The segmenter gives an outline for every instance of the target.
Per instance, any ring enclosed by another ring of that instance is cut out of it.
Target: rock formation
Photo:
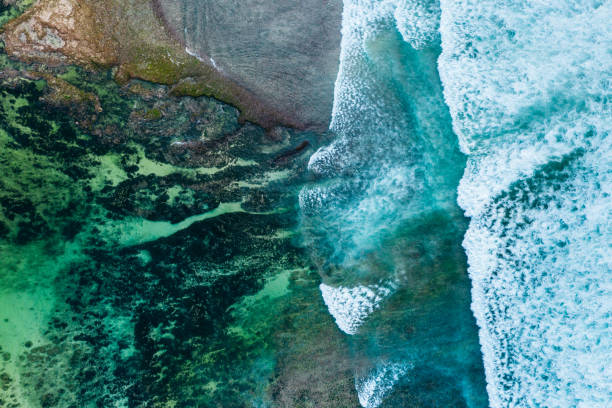
[[[255,43],[249,43],[230,32],[218,31],[203,33],[225,51],[226,58],[240,59],[243,69],[232,70],[227,64],[219,68],[212,59],[198,58],[185,47],[185,39],[171,34],[164,26],[164,8],[151,1],[120,0],[40,0],[23,15],[6,24],[1,31],[7,54],[25,61],[39,62],[52,66],[63,64],[78,64],[90,70],[113,66],[117,82],[126,83],[131,77],[168,85],[175,85],[174,95],[212,96],[238,107],[241,112],[241,119],[257,123],[268,129],[281,125],[304,129],[326,130],[329,121],[339,46],[340,7],[330,6],[323,11],[332,10],[323,29],[313,30],[300,39],[300,33],[308,21],[293,28],[292,42],[281,44],[268,39],[255,36]],[[289,22],[279,20],[266,25],[266,31],[282,30],[285,36]],[[305,13],[315,20],[326,20],[318,12]],[[304,46],[301,52],[295,53],[298,41],[303,41]],[[335,24],[339,32],[330,34],[329,26]],[[292,48],[283,50],[282,45]]]

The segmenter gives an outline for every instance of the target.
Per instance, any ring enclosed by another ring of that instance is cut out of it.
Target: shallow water
[[[134,80],[120,88],[107,70],[93,74],[74,67],[50,68],[11,61],[0,51],[0,407],[179,406],[227,407],[605,407],[612,401],[612,375],[606,363],[612,345],[609,327],[612,254],[610,76],[612,69],[611,2],[599,1],[524,2],[432,0],[344,0],[339,65],[326,65],[324,81],[304,94],[329,92],[337,69],[329,133],[317,133],[278,128],[273,132],[240,121],[237,109],[210,98],[173,98],[166,87]],[[251,40],[253,26],[210,27],[207,17],[233,14],[230,5],[208,4],[199,15],[196,2],[167,2],[191,52],[213,50],[206,33],[237,30]],[[53,98],[52,85],[30,73],[43,70],[98,99],[102,113],[85,102],[66,103]],[[310,2],[302,22],[318,17],[326,22],[308,33],[328,30],[340,7],[335,3],[331,18]],[[243,45],[228,42],[216,64],[229,70],[232,57],[247,58],[247,72],[259,60],[225,51]],[[0,7],[0,25],[30,2]],[[307,116],[329,111],[333,95],[325,95]],[[279,42],[259,43],[260,50],[287,57]],[[273,23],[262,12],[253,18],[295,31],[299,24]],[[322,46],[325,64],[338,44]],[[273,4],[278,15],[296,10]]]
[[[437,71],[437,59],[440,51],[437,27],[439,8],[436,3],[344,1],[341,61],[336,87],[331,129],[338,136],[330,145],[320,149],[310,158],[309,169],[317,181],[301,190],[300,197],[305,238],[323,277],[322,297],[340,329],[348,335],[354,361],[355,385],[363,407],[431,405],[482,407],[487,405],[475,324],[469,309],[469,283],[460,244],[466,223],[456,202],[456,191],[465,163],[459,150]]]
[[[31,407],[140,406],[295,406],[297,400],[305,398],[317,406],[330,406],[339,398],[349,406],[358,404],[352,382],[342,362],[348,350],[318,294],[319,276],[311,270],[303,251],[292,244],[297,234],[297,194],[309,154],[320,135],[278,128],[279,141],[255,125],[238,123],[238,110],[209,98],[173,98],[165,87],[136,81],[123,88],[114,83],[110,72],[88,73],[72,67],[56,69],[52,74],[99,98],[102,111],[94,114],[78,104],[56,105],[49,97],[49,84],[25,77],[19,71],[39,69],[0,56],[2,75],[0,79],[0,297],[0,401],[7,406]],[[333,385],[333,395],[323,391]]]

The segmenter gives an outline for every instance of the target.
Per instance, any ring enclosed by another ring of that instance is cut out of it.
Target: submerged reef
[[[456,203],[456,186],[465,163],[457,144],[435,64],[441,51],[435,24],[426,25],[427,37],[416,36],[409,14],[396,14],[385,4],[346,6],[340,76],[334,85],[340,49],[340,1],[306,1],[299,21],[289,19],[299,7],[266,1],[245,3],[257,11],[252,20],[264,24],[252,48],[253,26],[227,20],[248,14],[234,1],[207,4],[198,15],[191,1],[107,0],[3,0],[0,9],[0,407],[192,407],[375,408],[439,406],[478,407],[486,405],[484,376],[469,299],[466,258],[460,243],[468,224]],[[438,18],[437,3],[418,7],[418,12]],[[247,58],[249,51],[266,63],[265,69]],[[304,41],[293,30],[306,29]],[[282,43],[291,50],[273,49]]]
[[[277,127],[270,131],[244,120],[236,108],[203,95],[179,96],[174,86],[133,79],[117,82],[118,69],[100,67],[105,61],[96,59],[97,70],[64,64],[84,62],[71,55],[55,67],[40,63],[38,58],[10,59],[5,52],[17,53],[7,34],[7,48],[0,50],[0,345],[0,405],[8,407],[169,406],[280,406],[353,407],[358,404],[349,367],[348,347],[318,295],[319,276],[309,265],[302,249],[294,245],[297,218],[297,192],[303,181],[306,160],[326,135]],[[41,12],[42,2],[7,27],[12,29]],[[15,11],[13,6],[2,8],[2,16]]]

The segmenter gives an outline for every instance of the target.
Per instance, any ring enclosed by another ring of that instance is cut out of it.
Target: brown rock
[[[56,65],[64,63],[76,63],[87,67],[102,66],[108,66],[117,63],[117,45],[114,40],[97,28],[101,22],[87,2],[75,0],[47,0],[40,1],[20,17],[8,23],[4,28],[3,38],[6,46],[7,53],[23,60],[44,62],[50,65]]]
[[[159,3],[153,0],[40,0],[23,14],[3,27],[1,36],[8,54],[24,61],[41,63],[51,66],[63,64],[77,64],[89,69],[116,66],[115,77],[118,83],[125,84],[132,78],[174,86],[172,90],[174,95],[211,96],[236,106],[241,112],[241,120],[252,121],[269,130],[279,125],[320,130],[326,129],[331,113],[331,103],[339,43],[340,13],[339,0],[333,0],[330,6],[316,13],[317,0],[309,0],[311,5],[304,23],[295,27],[284,19],[287,13],[274,21],[284,22],[277,28],[274,23],[266,24],[266,31],[276,38],[267,45],[258,48],[242,38],[257,40],[258,36],[250,36],[254,27],[238,35],[232,32],[238,27],[234,24],[228,33],[217,31],[203,33],[215,41],[236,42],[235,46],[224,47],[225,52],[242,56],[245,68],[234,72],[228,68],[228,62],[222,67],[218,67],[210,60],[196,57],[187,52],[183,39],[168,32]],[[308,26],[310,13],[318,18],[312,21],[327,21],[324,27],[308,31],[303,38],[296,34]],[[336,25],[339,31],[328,42],[327,33]],[[334,17],[327,20],[323,17],[330,9]],[[269,1],[261,7],[272,7]],[[274,48],[283,49],[277,53]],[[269,67],[264,70],[256,67]]]

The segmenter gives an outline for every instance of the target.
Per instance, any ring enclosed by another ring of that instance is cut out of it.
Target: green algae
[[[209,81],[204,78],[198,78],[186,77],[188,78],[183,78],[174,85],[171,90],[171,94],[178,96],[189,96],[193,97],[206,96],[212,96],[214,93],[214,89],[209,85]]]
[[[41,234],[59,230],[66,227],[57,213],[72,207],[78,212],[78,203],[83,197],[82,191],[75,187],[71,178],[60,169],[61,165],[55,158],[19,146],[9,132],[18,135],[18,139],[27,145],[28,139],[42,136],[49,138],[57,137],[62,130],[61,125],[53,121],[44,128],[34,129],[28,126],[28,122],[22,120],[22,112],[32,109],[31,101],[24,97],[16,97],[5,89],[0,91],[0,117],[4,124],[0,130],[0,173],[4,175],[0,181],[0,199],[3,209],[0,213],[0,224],[10,231],[8,235],[13,239],[23,240],[27,238],[28,233]]]
[[[1,166],[0,217],[4,226],[0,247],[0,293],[7,293],[2,301],[16,305],[11,314],[24,315],[22,327],[6,325],[7,343],[11,343],[10,360],[1,370],[11,378],[10,393],[19,394],[24,407],[54,404],[61,406],[209,406],[274,405],[280,384],[296,373],[287,364],[295,355],[307,359],[320,348],[286,346],[285,339],[298,334],[305,342],[322,340],[305,336],[315,326],[334,352],[346,347],[318,297],[318,277],[306,268],[302,253],[290,244],[296,231],[295,194],[308,151],[279,166],[274,160],[281,151],[311,136],[285,130],[285,141],[271,142],[260,127],[239,123],[236,109],[207,98],[177,98],[168,94],[168,88],[137,81],[123,88],[114,83],[111,71],[95,74],[74,67],[53,69],[48,75],[98,99],[102,110],[95,115],[55,103],[47,97],[53,90],[48,81],[22,78],[28,67],[0,56],[1,66],[16,70],[11,77],[1,78],[0,120]],[[310,391],[307,386],[299,386],[282,397],[296,402]],[[342,393],[352,392],[350,373],[334,373],[345,384]],[[307,396],[316,406],[330,406],[320,392]],[[155,121],[138,113],[159,109],[163,117]],[[310,308],[317,312],[304,321],[299,309]],[[317,383],[318,374],[317,367],[311,364],[308,375]],[[30,349],[20,343],[32,342]]]
[[[162,110],[156,109],[158,108],[154,108],[149,110],[144,114],[144,117],[149,120],[157,120],[161,119],[163,115],[161,111]]]
[[[256,180],[244,181],[241,180],[236,182],[239,187],[252,188],[260,187],[264,187],[272,183],[281,181],[286,179],[290,177],[290,172],[287,170],[282,170],[278,171],[271,171],[267,172],[260,178]]]
[[[29,7],[35,3],[35,0],[16,0],[13,5],[8,5],[3,2],[0,6],[0,30],[3,25],[9,21],[19,16],[25,12]]]
[[[233,324],[227,327],[227,335],[234,338],[240,338],[240,341],[253,345],[268,337],[270,331],[274,329],[273,323],[268,315],[270,311],[278,308],[278,299],[290,293],[290,278],[293,273],[300,270],[284,270],[268,278],[262,288],[253,295],[245,296],[238,302],[227,308],[233,319]]]
[[[354,407],[357,403],[353,390],[353,380],[346,372],[348,360],[347,352],[338,333],[325,309],[317,300],[317,278],[306,268],[280,269],[269,277],[257,293],[242,298],[228,308],[231,322],[217,342],[205,346],[208,351],[197,354],[201,360],[191,361],[191,376],[199,378],[209,386],[205,386],[200,401],[205,405],[220,403],[224,406],[254,406]],[[201,364],[215,369],[198,374],[196,367]],[[344,356],[344,364],[338,360],[337,356]]]
[[[129,145],[136,150],[135,163],[139,168],[136,174],[145,175],[154,175],[158,177],[163,177],[175,173],[180,173],[186,176],[195,177],[205,175],[214,175],[234,166],[241,167],[258,166],[258,162],[251,160],[246,160],[239,158],[232,160],[232,162],[222,167],[207,167],[183,168],[153,160],[147,157],[143,147],[139,145]]]
[[[267,280],[263,288],[253,296],[248,296],[243,299],[247,302],[252,302],[278,298],[286,295],[290,292],[289,285],[289,277],[293,271],[283,271],[275,275],[270,279]]]
[[[162,46],[156,47],[140,47],[134,50],[131,55],[130,62],[123,65],[122,69],[129,73],[130,76],[152,82],[168,85],[175,84],[183,77],[187,77],[196,73],[201,72],[200,62],[195,58],[184,53],[180,53],[174,48]]]
[[[75,244],[57,245],[49,245],[49,242],[39,241],[16,247],[10,243],[0,241],[0,275],[2,282],[0,289],[0,344],[4,353],[9,353],[11,358],[1,363],[1,371],[12,378],[11,387],[0,389],[0,399],[23,407],[36,406],[38,401],[32,400],[30,391],[23,384],[25,380],[21,366],[23,357],[31,348],[35,349],[48,343],[44,331],[53,313],[57,303],[61,301],[56,295],[53,284],[58,275],[75,263],[84,259],[79,248]]]
[[[93,172],[95,175],[91,180],[89,184],[94,191],[99,191],[108,186],[116,186],[123,181],[128,180],[128,175],[121,164],[121,155],[110,153],[102,156],[91,155],[91,160],[97,162],[97,169]]]
[[[18,122],[19,115],[18,113],[19,109],[30,105],[27,99],[22,97],[16,97],[13,95],[7,93],[3,93],[0,103],[4,114],[4,119],[7,125],[17,128],[20,132],[30,134],[32,130]],[[6,140],[8,136],[4,130],[5,135],[2,139]]]

